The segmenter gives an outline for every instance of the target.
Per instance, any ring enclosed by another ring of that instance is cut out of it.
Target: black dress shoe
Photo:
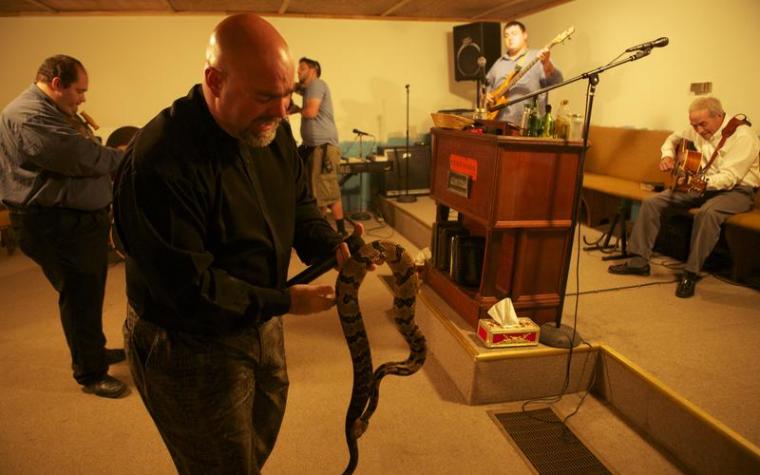
[[[697,275],[687,271],[683,275],[678,285],[676,290],[675,295],[680,298],[688,298],[693,296],[695,292],[695,286],[698,279]]]
[[[86,393],[93,394],[97,396],[108,398],[118,398],[126,393],[127,389],[126,385],[117,379],[109,375],[106,375],[101,378],[91,383],[84,385],[81,389]]]
[[[613,274],[626,275],[639,275],[646,276],[650,275],[650,267],[648,263],[642,267],[632,267],[625,263],[622,264],[612,265],[608,267],[608,272]]]
[[[125,349],[105,349],[105,355],[106,361],[108,365],[112,365],[124,361],[126,358]]]

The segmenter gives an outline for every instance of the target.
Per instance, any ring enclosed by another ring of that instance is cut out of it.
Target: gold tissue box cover
[[[540,334],[540,327],[529,318],[519,316],[518,320],[521,325],[512,327],[503,327],[491,318],[480,319],[478,325],[477,333],[479,337],[485,344],[489,348],[497,348],[523,346],[533,346],[538,345]]]

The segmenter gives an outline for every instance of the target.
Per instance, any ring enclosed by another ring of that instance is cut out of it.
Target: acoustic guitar
[[[687,140],[681,140],[676,149],[677,151],[674,166],[671,172],[671,176],[672,180],[670,188],[675,191],[686,192],[703,193],[706,187],[706,182],[704,178],[704,172],[700,166],[702,157],[701,153],[697,151],[692,142]]]
[[[721,138],[719,143],[703,168],[701,164],[702,155],[694,151],[690,151],[687,142],[689,142],[684,140],[679,144],[676,162],[672,171],[673,181],[670,189],[677,191],[697,193],[699,195],[703,194],[707,185],[706,172],[718,156],[720,151],[727,139],[733,135],[738,127],[744,125],[751,127],[751,123],[748,119],[745,114],[737,114],[731,118],[721,131]]]
[[[526,64],[522,66],[518,66],[508,74],[503,82],[495,89],[491,93],[491,97],[495,100],[491,103],[482,108],[487,111],[487,119],[491,120],[495,120],[500,110],[506,107],[507,98],[509,89],[514,85],[532,68],[540,61],[539,55]],[[550,49],[571,37],[575,30],[574,27],[570,27],[555,37],[550,43],[545,46],[546,49]]]

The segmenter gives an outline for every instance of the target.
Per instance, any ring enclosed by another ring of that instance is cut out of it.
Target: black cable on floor
[[[621,290],[641,288],[645,287],[672,283],[677,282],[681,279],[675,278],[677,279],[662,280],[633,285],[616,287],[585,291],[583,292],[575,292],[571,294],[566,293],[565,296],[584,295],[603,293]]]
[[[521,409],[524,414],[534,419],[549,423],[557,423],[557,421],[550,421],[535,416],[527,411],[527,406],[531,404],[536,404],[540,403],[550,405],[556,403],[564,397],[569,386],[571,367],[574,351],[573,343],[576,337],[580,289],[580,251],[581,245],[580,224],[576,224],[576,231],[577,235],[576,242],[576,251],[578,256],[575,267],[576,277],[576,286],[573,322],[573,331],[569,341],[568,356],[566,360],[565,373],[562,388],[558,394],[544,397],[531,399],[526,401],[521,405]],[[559,423],[564,423],[569,417],[577,413],[586,398],[584,394],[573,412]],[[594,382],[595,371],[593,372],[591,382]],[[591,388],[591,383],[586,391],[587,394]],[[591,347],[589,343],[583,340],[583,343]]]

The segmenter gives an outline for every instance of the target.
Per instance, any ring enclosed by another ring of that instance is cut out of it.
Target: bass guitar
[[[507,98],[507,94],[510,88],[514,85],[532,68],[541,60],[537,55],[536,57],[523,66],[518,66],[506,76],[505,80],[498,87],[492,91],[490,95],[493,101],[489,104],[485,105],[481,108],[486,111],[487,119],[491,120],[495,120],[500,110],[506,107]],[[574,27],[570,27],[555,37],[550,43],[545,46],[545,49],[550,49],[571,37],[575,30]],[[484,96],[483,101],[486,101]]]

